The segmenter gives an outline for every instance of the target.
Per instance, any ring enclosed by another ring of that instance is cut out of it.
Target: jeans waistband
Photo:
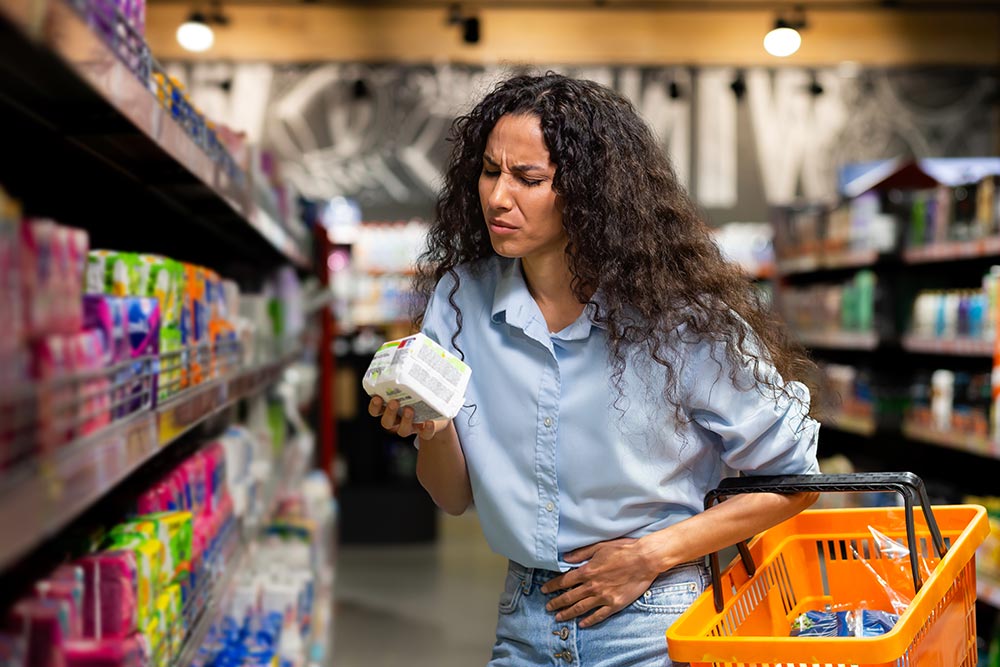
[[[564,573],[559,571],[528,567],[520,564],[512,560],[509,560],[509,570],[522,579],[526,581],[533,581],[540,584]],[[661,573],[661,575],[686,567],[693,566],[705,566],[704,559],[697,559],[678,564],[666,572]]]

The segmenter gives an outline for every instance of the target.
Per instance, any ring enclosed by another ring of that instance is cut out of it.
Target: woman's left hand
[[[566,591],[549,601],[546,608],[550,611],[557,611],[556,620],[561,622],[590,614],[578,623],[581,628],[592,626],[605,620],[639,598],[660,573],[652,571],[649,557],[641,541],[633,538],[621,538],[588,546],[571,552],[564,557],[570,563],[589,561],[577,568],[552,579],[542,586],[541,591],[546,594],[561,590]]]

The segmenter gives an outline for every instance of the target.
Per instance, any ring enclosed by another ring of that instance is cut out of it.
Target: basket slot
[[[781,553],[776,561],[779,568],[779,574],[783,577],[779,587],[786,598],[787,610],[794,609],[798,604],[791,578],[788,571],[784,553]]]
[[[826,557],[822,541],[816,541],[817,553],[817,558],[822,586],[823,596],[830,596],[829,578],[826,563]]]

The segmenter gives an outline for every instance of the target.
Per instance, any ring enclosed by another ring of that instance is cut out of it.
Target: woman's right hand
[[[399,402],[394,399],[386,403],[380,396],[373,396],[367,409],[372,417],[381,417],[381,425],[385,430],[403,437],[408,437],[415,434],[422,440],[429,440],[442,431],[446,429],[451,420],[444,419],[427,421],[418,423],[413,422],[414,413],[412,408],[408,406],[399,411]]]

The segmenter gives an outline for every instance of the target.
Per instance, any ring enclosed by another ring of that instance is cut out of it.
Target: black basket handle
[[[730,496],[751,493],[775,493],[787,495],[810,492],[860,492],[893,491],[900,494],[904,501],[907,542],[910,554],[910,562],[915,591],[919,591],[923,582],[918,568],[914,517],[913,508],[915,503],[920,503],[938,557],[944,558],[946,548],[936,521],[922,480],[911,472],[881,472],[876,473],[796,475],[787,475],[727,478],[722,480],[717,488],[706,494],[704,504],[706,510]],[[724,606],[718,552],[709,554],[715,607],[717,612],[721,612]],[[756,571],[756,566],[747,546],[748,540],[736,544],[748,576],[752,577]]]

